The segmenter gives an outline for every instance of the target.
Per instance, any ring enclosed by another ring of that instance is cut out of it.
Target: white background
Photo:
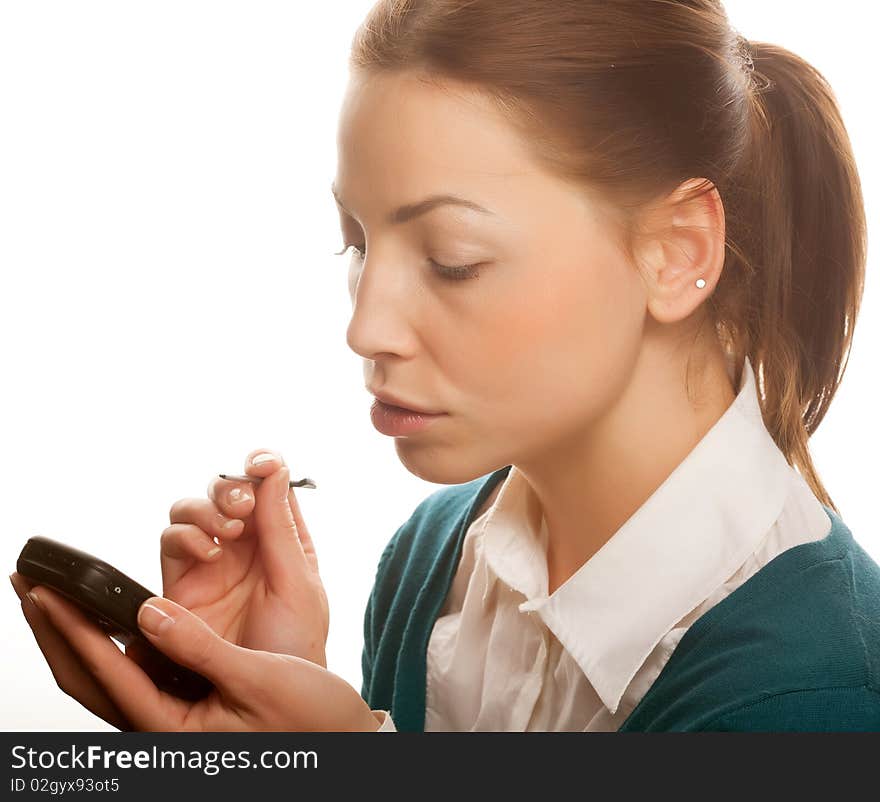
[[[351,310],[347,288],[347,257],[334,257],[342,242],[329,186],[336,170],[336,130],[351,38],[372,1],[336,0],[329,4],[278,2],[50,2],[0,2],[0,339],[3,351],[0,442],[1,561],[9,573],[26,538],[40,533],[87,549],[161,593],[158,542],[174,500],[204,494],[214,473],[242,473],[246,453],[263,445],[283,452],[294,478],[313,477],[319,489],[296,491],[313,536],[331,605],[328,667],[359,689],[363,613],[381,549],[422,498],[441,487],[414,477],[398,462],[392,441],[372,428],[360,357],[347,348],[345,336]],[[871,236],[875,236],[878,187],[875,41],[864,2],[840,0],[829,15],[825,4],[791,0],[727,0],[731,23],[750,40],[780,43],[820,68],[837,94],[861,170]],[[878,439],[876,367],[878,296],[869,255],[868,281],[846,378],[811,446],[818,470],[859,543],[880,562],[880,537],[873,514]],[[0,685],[0,730],[113,730],[58,688],[9,587],[0,608],[3,639]]]

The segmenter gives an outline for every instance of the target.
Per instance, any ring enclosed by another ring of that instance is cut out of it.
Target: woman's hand
[[[279,454],[263,449],[251,452],[245,463],[246,475],[265,478],[260,485],[214,478],[208,488],[209,499],[187,498],[175,502],[170,511],[171,525],[162,532],[160,552],[164,595],[193,612],[230,643],[254,649],[293,655],[326,667],[325,647],[329,629],[329,603],[319,574],[315,548],[289,482],[289,470]],[[272,459],[254,464],[258,455],[268,455]],[[214,537],[218,538],[221,551],[217,552]]]
[[[159,544],[164,595],[199,615],[212,629],[230,642],[250,649],[294,655],[326,668],[325,646],[329,627],[329,605],[320,577],[313,543],[289,482],[289,471],[281,456],[260,448],[249,455],[244,465],[248,476],[265,477],[259,486],[215,478],[209,483],[209,499],[183,499],[171,505],[171,525],[164,530]],[[10,577],[26,618],[60,688],[105,721],[124,731],[133,727],[65,638],[54,628],[50,619],[25,599],[25,593],[33,587],[33,581],[14,572]],[[126,648],[126,655],[141,665],[137,641]],[[54,594],[76,620],[86,620],[69,602]],[[235,488],[256,496],[232,501],[227,494]],[[253,465],[253,458],[266,452],[275,458]],[[216,547],[213,536],[220,541],[221,551],[208,556]],[[229,520],[240,522],[231,529],[222,528]]]
[[[31,590],[41,614],[49,620],[54,636],[63,638],[69,651],[93,681],[82,685],[87,690],[71,694],[91,710],[94,703],[93,687],[101,688],[106,697],[101,701],[112,706],[128,729],[148,731],[376,731],[381,724],[357,691],[337,675],[311,661],[295,656],[245,648],[223,638],[201,619],[173,601],[154,596],[141,606],[138,620],[144,636],[171,659],[205,676],[216,686],[205,699],[191,703],[160,691],[140,666],[123,654],[109,637],[73,604],[49,588],[38,586]],[[46,654],[56,678],[67,667],[55,664],[54,651]],[[26,596],[22,601],[28,616],[33,603]]]

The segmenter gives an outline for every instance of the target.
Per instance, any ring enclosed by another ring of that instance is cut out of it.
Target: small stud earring
[[[702,278],[698,278],[695,283],[697,288],[703,289],[706,285],[706,281]]]

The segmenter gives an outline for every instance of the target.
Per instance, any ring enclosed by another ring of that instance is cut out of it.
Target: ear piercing
[[[702,277],[697,279],[695,283],[697,288],[703,289],[706,285],[706,281]]]

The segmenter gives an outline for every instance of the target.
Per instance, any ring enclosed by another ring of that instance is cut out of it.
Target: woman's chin
[[[410,473],[427,482],[445,485],[463,484],[483,476],[502,466],[487,458],[485,454],[468,456],[466,449],[459,444],[455,445],[449,444],[439,446],[435,443],[428,446],[403,438],[395,438],[395,448],[400,461]]]

